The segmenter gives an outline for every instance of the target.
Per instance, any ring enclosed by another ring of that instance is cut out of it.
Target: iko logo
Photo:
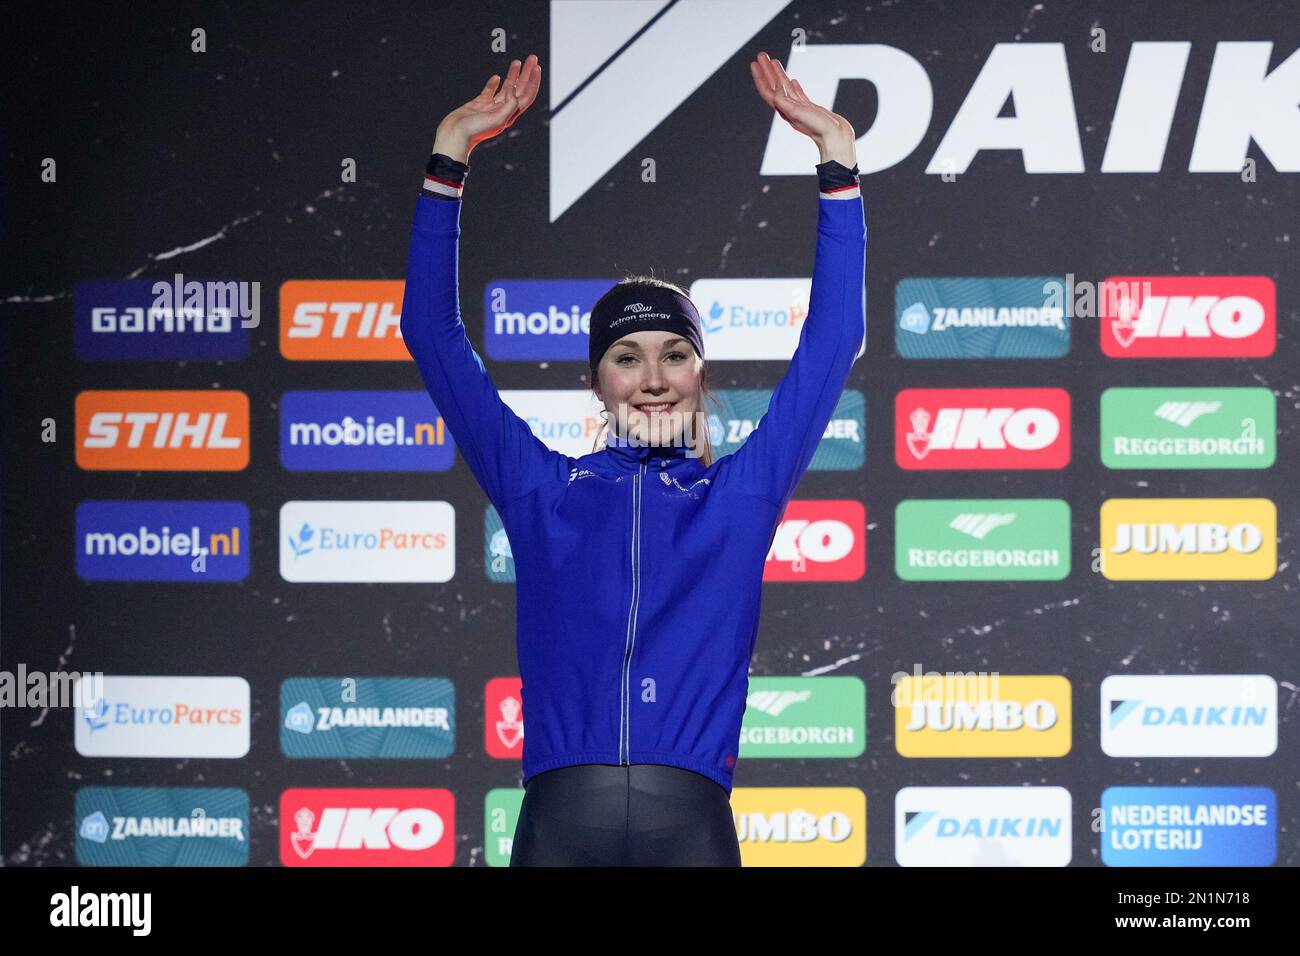
[[[911,470],[971,469],[1011,468],[1058,469],[1068,464],[1070,456],[1070,398],[1063,389],[904,389],[897,394],[895,405],[895,458],[900,467]]]
[[[857,581],[864,575],[866,566],[865,539],[866,514],[862,502],[848,500],[791,500],[776,528],[766,559],[763,581]]]
[[[280,859],[284,866],[451,866],[454,854],[454,802],[451,792],[444,789],[296,789],[283,792],[280,802]]]
[[[486,716],[484,745],[487,755],[500,759],[521,759],[525,730],[524,726],[521,679],[516,677],[500,677],[491,679],[486,685],[484,706]]]
[[[1264,357],[1274,353],[1276,338],[1276,287],[1270,277],[1145,276],[1108,278],[1103,284],[1101,336],[1102,352],[1114,358],[1165,358]]]

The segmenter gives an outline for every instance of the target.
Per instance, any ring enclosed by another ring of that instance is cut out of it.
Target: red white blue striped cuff
[[[462,198],[464,183],[469,167],[465,164],[441,153],[433,153],[427,165],[421,193],[435,198],[449,200],[458,200]]]
[[[857,164],[851,169],[834,160],[816,166],[819,181],[820,197],[838,200],[855,199],[861,196],[858,177],[859,171]]]

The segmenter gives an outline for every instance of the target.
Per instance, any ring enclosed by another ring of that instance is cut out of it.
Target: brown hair
[[[695,433],[702,437],[697,448],[702,463],[707,468],[713,464],[714,454],[707,419],[709,412],[708,402],[711,402],[716,409],[721,407],[720,401],[708,386],[708,363],[704,362],[700,371],[700,384],[703,397],[700,411],[696,413],[696,424]],[[669,288],[689,299],[687,290],[673,282],[650,275],[635,274],[622,278],[602,296],[602,300],[617,289],[629,285]],[[608,435],[609,423],[605,417],[603,427],[593,443],[593,452],[597,450],[597,446],[601,439]],[[598,366],[589,366],[590,380],[593,389],[598,380]]]

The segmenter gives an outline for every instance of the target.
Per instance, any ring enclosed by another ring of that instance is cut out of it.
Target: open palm
[[[761,98],[797,131],[819,141],[842,135],[853,136],[852,126],[842,117],[830,110],[816,104],[806,95],[798,81],[788,76],[779,61],[773,60],[764,52],[760,52],[750,66],[755,85]]]
[[[541,68],[536,54],[530,54],[523,63],[519,59],[512,60],[504,82],[494,73],[476,97],[447,115],[439,126],[437,135],[451,137],[465,144],[470,151],[478,143],[496,136],[509,126],[530,107],[537,97],[541,80]]]

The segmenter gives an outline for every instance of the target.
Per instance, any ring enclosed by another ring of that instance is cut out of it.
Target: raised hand
[[[491,76],[480,93],[473,99],[449,113],[438,126],[433,149],[461,162],[467,162],[469,154],[478,143],[494,137],[507,128],[533,104],[540,88],[541,70],[537,55],[531,53],[523,63],[517,59],[512,61],[503,83],[497,73]]]
[[[788,76],[779,61],[773,60],[763,51],[749,65],[760,98],[797,131],[812,138],[818,145],[823,162],[833,159],[851,168],[856,164],[856,135],[851,124],[843,117],[811,101],[797,80]]]

